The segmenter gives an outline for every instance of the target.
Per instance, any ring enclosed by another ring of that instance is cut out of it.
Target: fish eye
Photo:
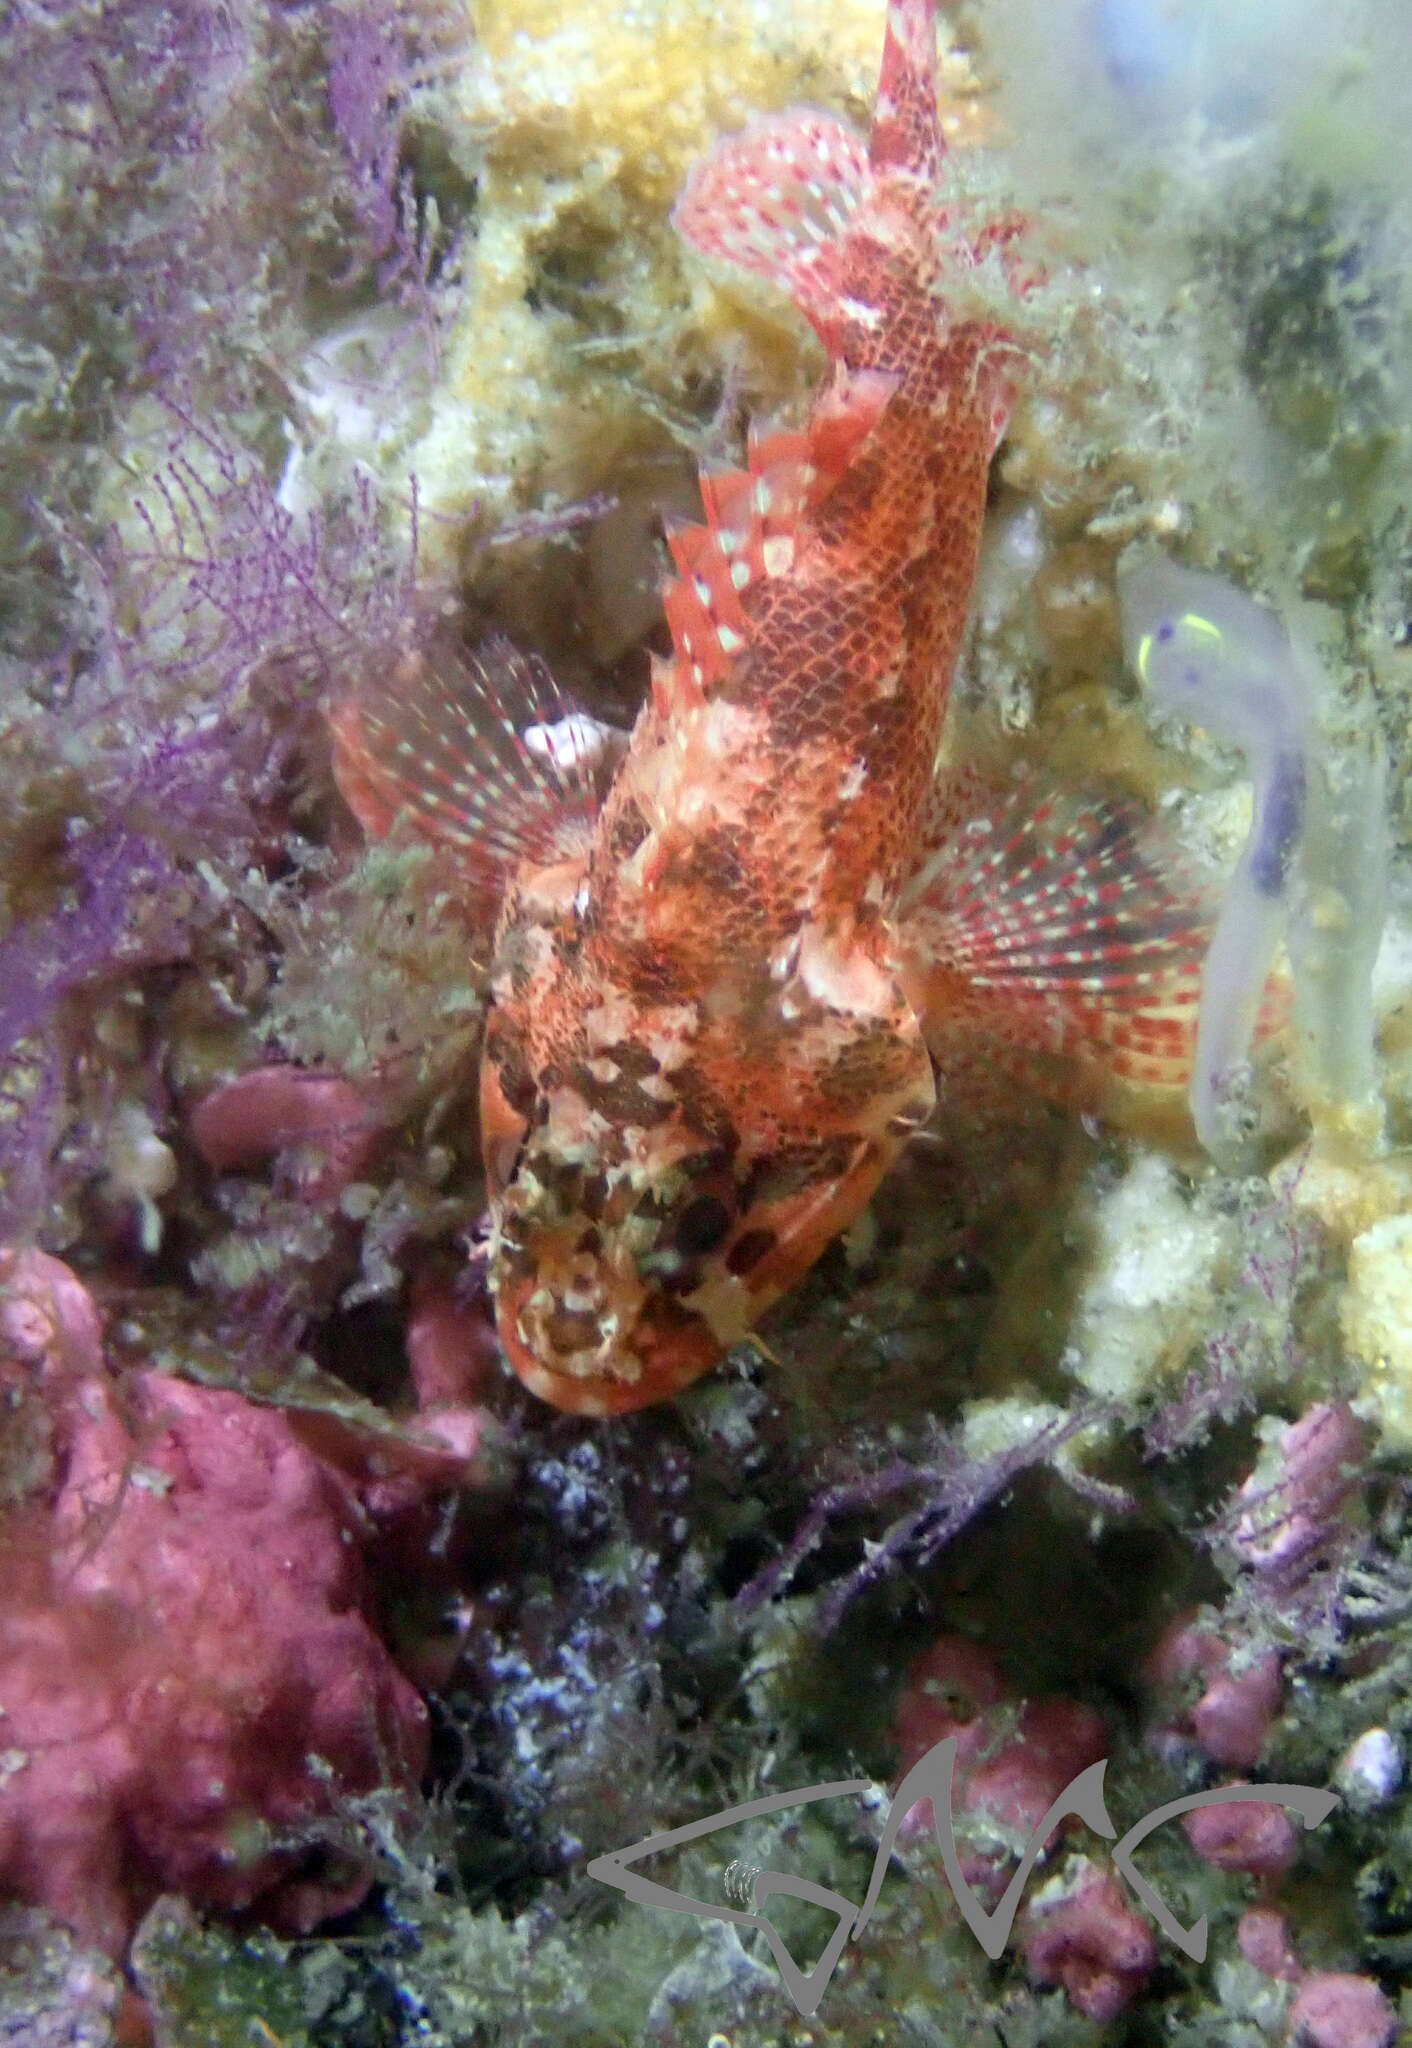
[[[686,1255],[696,1255],[708,1253],[716,1249],[728,1234],[731,1227],[731,1212],[723,1200],[713,1194],[700,1194],[688,1203],[677,1220],[673,1235],[675,1249]]]

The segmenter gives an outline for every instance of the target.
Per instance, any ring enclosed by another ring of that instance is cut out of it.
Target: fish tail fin
[[[885,41],[868,152],[869,163],[874,173],[907,172],[933,185],[946,150],[937,107],[936,0],[889,0]]]
[[[351,691],[328,709],[336,785],[369,838],[382,839],[402,820],[420,837],[450,857],[474,891],[498,898],[512,872],[525,860],[548,866],[585,848],[597,806],[595,768],[604,750],[603,729],[569,709],[543,665],[521,654],[504,639],[494,639],[473,655],[459,649],[407,654],[384,676]]]
[[[909,175],[930,193],[946,153],[937,101],[936,0],[890,0],[873,124],[867,141],[837,118],[805,108],[757,120],[707,153],[692,170],[673,216],[680,234],[702,253],[761,274],[784,288],[826,338],[846,286],[843,250],[858,210],[880,176]]]
[[[932,851],[903,891],[899,912],[901,970],[939,1060],[958,1037],[984,1037],[1002,1061],[1007,1047],[1019,1055],[1056,1056],[1116,1080],[1179,1088],[1191,1073],[1203,961],[1214,923],[1214,905],[1154,821],[1132,802],[1041,793],[1032,786],[984,790],[978,777],[960,779],[940,796],[931,834]]]

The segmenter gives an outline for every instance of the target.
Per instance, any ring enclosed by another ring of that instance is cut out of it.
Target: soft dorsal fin
[[[595,768],[605,752],[605,731],[569,709],[544,665],[497,637],[474,654],[457,649],[405,655],[387,674],[351,693],[329,711],[337,785],[369,837],[382,838],[404,817],[421,836],[450,855],[474,888],[496,898],[515,869],[526,862],[547,866],[585,852],[598,806]]]
[[[867,144],[852,128],[832,116],[805,109],[757,120],[716,145],[693,167],[673,216],[679,233],[702,254],[756,273],[785,289],[815,326],[826,326],[836,317],[841,275],[839,254],[855,214],[870,185]]]
[[[670,523],[665,531],[678,575],[664,586],[663,605],[673,639],[679,686],[686,702],[700,700],[725,673],[749,640],[749,593],[756,585],[792,570],[800,524],[834,489],[884,410],[897,381],[883,371],[838,372],[816,404],[805,431],[751,429],[745,471],[703,472],[700,480],[706,524]]]

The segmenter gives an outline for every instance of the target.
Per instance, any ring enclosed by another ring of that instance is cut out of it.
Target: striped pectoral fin
[[[527,860],[546,867],[583,852],[596,814],[598,782],[619,737],[569,709],[544,668],[497,639],[473,655],[457,649],[410,655],[329,707],[335,778],[341,793],[370,838],[384,838],[400,820],[452,859],[472,886],[496,896],[512,872]]]
[[[957,806],[947,829],[903,892],[899,918],[901,971],[937,1054],[958,1035],[991,1038],[997,1051],[1077,1059],[1115,1079],[1174,1087],[1186,1084],[1191,1071],[1203,962],[1214,922],[1214,905],[1155,823],[1133,804],[1042,793],[1030,785],[993,796],[985,809]]]

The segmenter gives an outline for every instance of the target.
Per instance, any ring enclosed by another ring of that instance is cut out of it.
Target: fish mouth
[[[698,1262],[689,1291],[647,1276],[624,1245],[603,1242],[596,1227],[542,1228],[513,1241],[507,1232],[491,1268],[500,1343],[512,1368],[529,1391],[563,1411],[589,1416],[624,1414],[676,1395],[722,1360],[732,1346],[746,1338],[761,1314],[793,1286],[847,1222],[859,1212],[899,1148],[863,1138],[854,1144],[839,1170],[801,1192],[754,1206],[716,1255]]]
[[[723,1345],[700,1316],[666,1298],[653,1296],[638,1303],[629,1327],[616,1326],[613,1314],[567,1308],[531,1276],[507,1278],[496,1289],[497,1330],[508,1361],[524,1385],[537,1396],[563,1411],[597,1417],[627,1413],[673,1396],[718,1363],[724,1355]]]

